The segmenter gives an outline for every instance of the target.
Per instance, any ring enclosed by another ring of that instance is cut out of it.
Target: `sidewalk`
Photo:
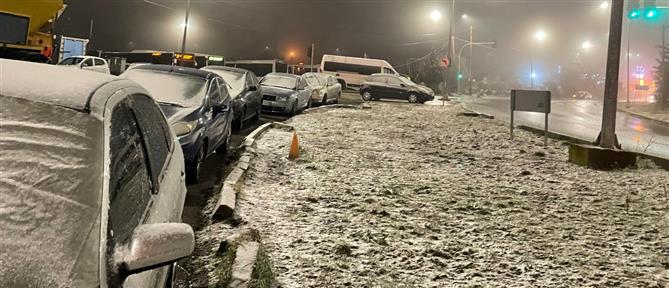
[[[644,104],[631,103],[630,107],[626,107],[626,103],[620,102],[618,105],[618,110],[624,112],[641,117],[656,121],[663,122],[669,124],[669,111],[652,111],[652,107],[648,104],[642,103]]]
[[[665,171],[648,168],[609,172],[592,171],[567,163],[567,146],[553,140],[547,148],[541,146],[543,139],[524,131],[517,131],[516,142],[510,142],[506,125],[496,120],[458,116],[463,110],[457,105],[443,107],[400,103],[371,102],[372,110],[329,109],[297,116],[289,123],[296,128],[300,137],[301,156],[296,162],[287,159],[291,133],[272,129],[255,144],[256,157],[251,164],[237,209],[244,226],[257,227],[271,256],[278,283],[283,287],[478,287],[574,287],[595,286],[666,287],[669,283],[669,203],[666,195],[669,184]]]

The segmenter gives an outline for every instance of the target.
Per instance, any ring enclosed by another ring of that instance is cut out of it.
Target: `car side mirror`
[[[249,86],[248,89],[248,91],[257,91],[257,86]]]
[[[229,106],[225,104],[221,103],[219,104],[214,104],[212,108],[214,113],[218,114],[219,113],[223,113],[229,111]]]
[[[402,83],[399,85],[404,88],[406,87],[406,85]]]
[[[131,239],[128,244],[116,248],[114,258],[120,273],[124,277],[166,265],[179,259],[190,255],[194,249],[194,232],[190,225],[182,223],[160,223],[156,224],[143,224],[134,229]]]

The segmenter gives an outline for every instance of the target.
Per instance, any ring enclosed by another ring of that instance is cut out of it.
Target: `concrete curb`
[[[627,151],[634,154],[635,154],[638,159],[643,159],[648,160],[654,163],[664,170],[669,170],[669,159],[654,156],[638,152]],[[548,131],[550,132],[548,134],[549,138],[564,141],[575,144],[582,144],[591,145],[592,142],[570,136],[562,134]],[[518,125],[517,128],[533,133],[539,136],[544,136],[544,130],[522,125]]]
[[[663,125],[669,125],[669,121],[666,121],[658,119],[634,112],[629,110],[625,108],[618,108],[619,113],[620,112],[623,112],[637,117],[642,118],[649,121],[656,123],[654,124]]]
[[[306,109],[303,113],[307,114],[312,113],[322,112],[327,110],[330,109],[335,109],[339,108],[339,109],[343,108],[348,109],[364,109],[360,106],[362,105],[342,104],[334,104],[330,105],[324,105]]]
[[[253,269],[255,265],[260,244],[254,241],[240,243],[238,246],[232,268],[232,278],[228,286],[232,288],[246,288],[252,278]]]
[[[277,122],[270,122],[262,125],[257,128],[248,135],[243,142],[240,148],[244,150],[236,164],[224,180],[217,203],[211,217],[214,220],[223,220],[232,216],[236,206],[236,194],[242,190],[242,185],[245,175],[250,163],[254,156],[252,152],[248,151],[253,144],[258,139],[267,131],[271,128],[293,131],[295,127]]]

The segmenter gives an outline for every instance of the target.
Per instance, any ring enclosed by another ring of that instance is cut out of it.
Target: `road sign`
[[[450,67],[450,61],[448,57],[445,57],[441,59],[441,65],[442,67],[446,67],[446,68]]]
[[[548,130],[548,116],[551,111],[551,95],[550,91],[526,90],[517,90],[515,89],[511,91],[510,112],[510,130],[511,138],[513,141],[514,111],[529,112],[537,112],[545,114],[544,141],[544,146],[547,146]]]

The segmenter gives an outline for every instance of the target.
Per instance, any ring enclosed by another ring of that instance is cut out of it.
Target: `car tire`
[[[233,130],[238,131],[242,130],[244,125],[244,119],[246,116],[246,108],[244,108],[243,111],[238,120],[234,121],[233,122]]]
[[[300,110],[300,113],[309,108],[312,107],[312,98],[310,97],[307,101],[306,106]]]
[[[327,105],[328,103],[327,94],[325,94],[322,99],[321,104],[322,105]]]
[[[420,100],[417,94],[415,93],[410,93],[408,97],[408,102],[411,103],[418,103]]]
[[[203,145],[198,151],[196,156],[194,160],[189,163],[186,168],[186,181],[189,185],[198,183],[199,176],[202,164],[204,161],[205,149],[207,148]]]
[[[364,101],[371,101],[375,99],[372,94],[370,90],[364,90],[361,95]]]
[[[216,154],[223,155],[227,155],[230,150],[230,135],[228,135],[226,139],[216,150]]]
[[[333,103],[334,104],[338,104],[340,100],[341,94],[341,92],[339,92]]]
[[[257,123],[260,119],[260,115],[261,113],[259,108],[254,114],[253,118],[252,116],[252,121],[253,123]]]

